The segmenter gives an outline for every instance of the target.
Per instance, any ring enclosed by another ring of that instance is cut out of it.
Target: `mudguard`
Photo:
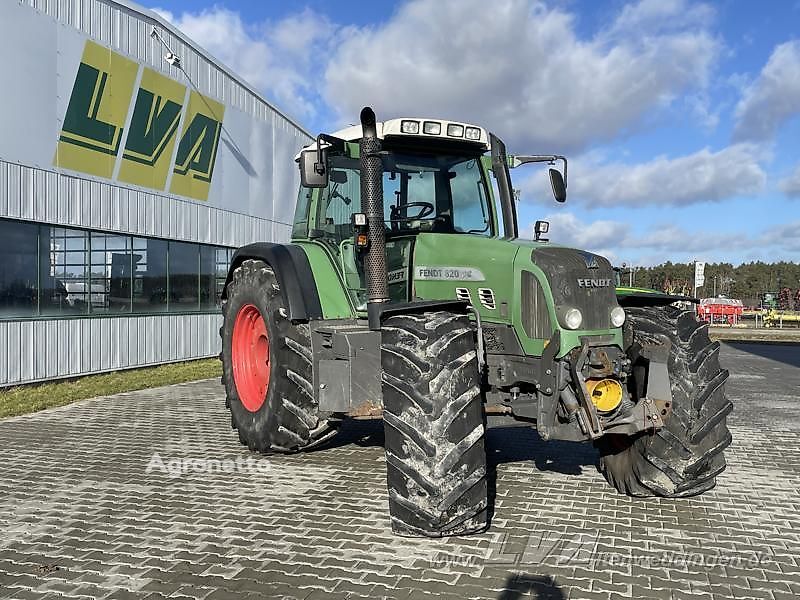
[[[650,289],[619,286],[616,289],[617,300],[621,307],[665,306],[675,302],[689,302],[697,304],[699,300],[690,296],[676,295],[669,294]]]
[[[243,246],[236,251],[230,265],[222,298],[226,297],[227,286],[231,281],[234,270],[246,260],[253,259],[262,260],[272,268],[277,279],[281,294],[289,312],[289,318],[293,321],[304,321],[323,318],[319,294],[308,258],[304,251],[298,245],[261,242]]]

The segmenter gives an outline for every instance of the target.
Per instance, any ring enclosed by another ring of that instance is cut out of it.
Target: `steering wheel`
[[[390,221],[395,222],[403,222],[424,219],[435,212],[435,207],[432,203],[419,201],[421,202],[411,202],[403,205],[391,207],[390,216]],[[408,215],[408,208],[418,208],[420,209],[418,214],[411,216]],[[404,212],[405,216],[400,215]]]

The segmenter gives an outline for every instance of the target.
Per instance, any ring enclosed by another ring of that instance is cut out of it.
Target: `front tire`
[[[438,537],[479,532],[487,528],[487,509],[486,456],[484,445],[485,427],[477,367],[475,333],[467,316],[439,311],[413,315],[392,316],[384,320],[382,328],[382,384],[384,404],[385,443],[391,526],[398,535]]]
[[[224,320],[221,330],[223,374],[222,379],[226,392],[226,404],[231,411],[231,426],[237,430],[241,443],[260,452],[295,452],[320,444],[335,433],[334,425],[319,412],[312,390],[312,355],[309,326],[305,323],[293,324],[289,319],[274,273],[263,261],[247,260],[236,268],[226,289],[226,297],[222,308]]]
[[[724,392],[724,384],[730,374],[719,366],[720,343],[709,340],[707,324],[698,322],[692,311],[666,307],[626,308],[627,320],[625,327],[626,343],[657,344],[671,343],[668,366],[672,395],[672,411],[663,428],[654,433],[643,433],[636,437],[606,435],[597,442],[601,454],[600,469],[609,483],[619,491],[634,496],[684,497],[700,494],[714,487],[717,477],[726,467],[723,451],[732,441],[725,419],[733,407]]]

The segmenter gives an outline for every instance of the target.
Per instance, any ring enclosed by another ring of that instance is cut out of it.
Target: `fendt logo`
[[[221,132],[225,106],[177,82],[91,41],[87,41],[75,80],[59,137],[54,162],[56,166],[106,178],[207,201]],[[134,99],[133,94],[137,79],[139,84]]]
[[[599,269],[599,264],[596,256],[592,254],[587,252],[582,252],[583,256],[587,269]]]
[[[606,287],[610,287],[612,280],[608,278],[601,279],[579,278],[577,281],[579,287],[589,288]]]

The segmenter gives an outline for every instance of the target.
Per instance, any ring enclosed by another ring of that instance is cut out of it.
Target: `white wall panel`
[[[0,217],[72,227],[235,247],[256,241],[289,239],[299,173],[292,159],[299,148],[312,140],[306,131],[267,102],[247,84],[156,15],[130,2],[114,0],[0,0],[0,18],[4,35],[0,37],[0,53],[15,59],[0,62],[0,78],[15,92],[0,95]],[[225,104],[225,117],[208,201],[202,201],[54,167],[54,153],[82,54],[87,38],[139,62],[139,74],[146,66]],[[220,314],[198,314],[0,321],[0,386],[218,355]],[[162,44],[151,36],[154,26],[182,60],[183,71],[165,62]]]
[[[63,319],[23,321],[0,321],[0,386],[4,386],[127,368],[217,356],[220,350],[218,331],[221,324],[221,315],[211,314],[181,315]]]

